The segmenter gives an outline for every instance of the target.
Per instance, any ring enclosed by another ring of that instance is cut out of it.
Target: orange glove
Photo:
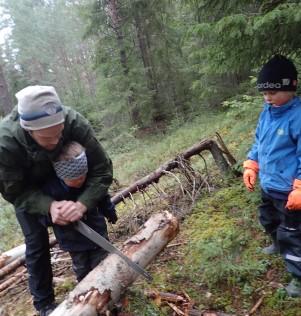
[[[256,182],[257,174],[259,170],[259,166],[257,161],[251,160],[247,160],[243,163],[243,167],[245,168],[243,175],[243,180],[245,185],[249,191],[254,191],[254,187]]]
[[[301,212],[301,180],[299,179],[295,179],[293,183],[293,191],[290,192],[286,206],[289,210],[300,210]]]

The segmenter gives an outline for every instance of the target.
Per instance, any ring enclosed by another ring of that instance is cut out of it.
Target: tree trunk
[[[119,48],[120,61],[123,71],[125,77],[129,80],[128,76],[129,72],[128,60],[125,48],[124,42],[124,38],[122,30],[122,19],[119,12],[118,4],[118,0],[107,0],[106,12],[111,21],[111,26],[116,36],[118,48]],[[128,103],[130,111],[130,116],[133,123],[139,125],[140,123],[139,113],[136,108],[135,103],[134,90],[132,86],[130,86],[131,95],[128,96]]]
[[[138,7],[144,4],[140,4],[135,6],[134,11],[134,20],[140,52],[147,79],[147,85],[152,94],[153,104],[156,111],[155,115],[154,120],[157,121],[164,119],[164,114],[160,114],[159,90],[158,89],[157,82],[153,65],[152,66],[152,61],[150,53],[150,45],[148,32],[145,26],[144,26],[140,11],[144,8]]]
[[[117,255],[111,254],[103,261],[80,282],[68,296],[66,300],[50,315],[53,316],[94,316],[105,313],[110,308],[108,304],[119,302],[121,293],[136,280],[138,274],[133,270]],[[145,223],[140,231],[130,239],[126,241],[122,248],[122,252],[142,267],[146,267],[178,233],[178,222],[176,218],[168,212],[152,215],[149,220]]]
[[[0,64],[0,112],[5,115],[9,113],[13,107],[13,104],[8,90],[8,86],[5,78],[2,66]]]

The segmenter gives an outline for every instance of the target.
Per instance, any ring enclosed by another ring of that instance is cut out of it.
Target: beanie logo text
[[[286,78],[288,79],[282,79],[282,85],[286,86],[290,85],[290,79]]]
[[[266,82],[264,83],[258,83],[257,86],[258,89],[279,89],[283,86],[279,83]]]

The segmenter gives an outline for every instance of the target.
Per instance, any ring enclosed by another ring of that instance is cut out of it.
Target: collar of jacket
[[[267,107],[272,116],[280,116],[285,112],[296,106],[297,106],[299,98],[295,96],[295,97],[285,104],[282,105],[278,107],[272,106],[272,105],[267,103],[265,104]]]

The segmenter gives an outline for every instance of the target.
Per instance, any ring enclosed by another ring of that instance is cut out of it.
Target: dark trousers
[[[26,212],[22,209],[19,209],[15,211],[17,219],[22,229],[25,238],[26,250],[25,254],[26,258],[26,262],[29,278],[29,285],[30,291],[33,297],[33,303],[36,309],[39,310],[54,301],[54,294],[52,280],[52,271],[50,259],[49,242],[49,238],[47,228],[40,221],[40,215],[33,215]]]
[[[287,270],[296,278],[301,279],[301,210],[296,211],[292,211],[285,208],[287,200],[276,199],[262,191],[262,203],[259,208],[259,219],[261,224],[265,229],[268,234],[270,234],[273,240],[278,242],[280,248],[280,252],[285,261]]]
[[[84,251],[73,252],[69,252],[72,259],[72,266],[78,282],[80,281],[92,270],[107,256],[107,252],[101,248],[96,248],[96,249]]]

